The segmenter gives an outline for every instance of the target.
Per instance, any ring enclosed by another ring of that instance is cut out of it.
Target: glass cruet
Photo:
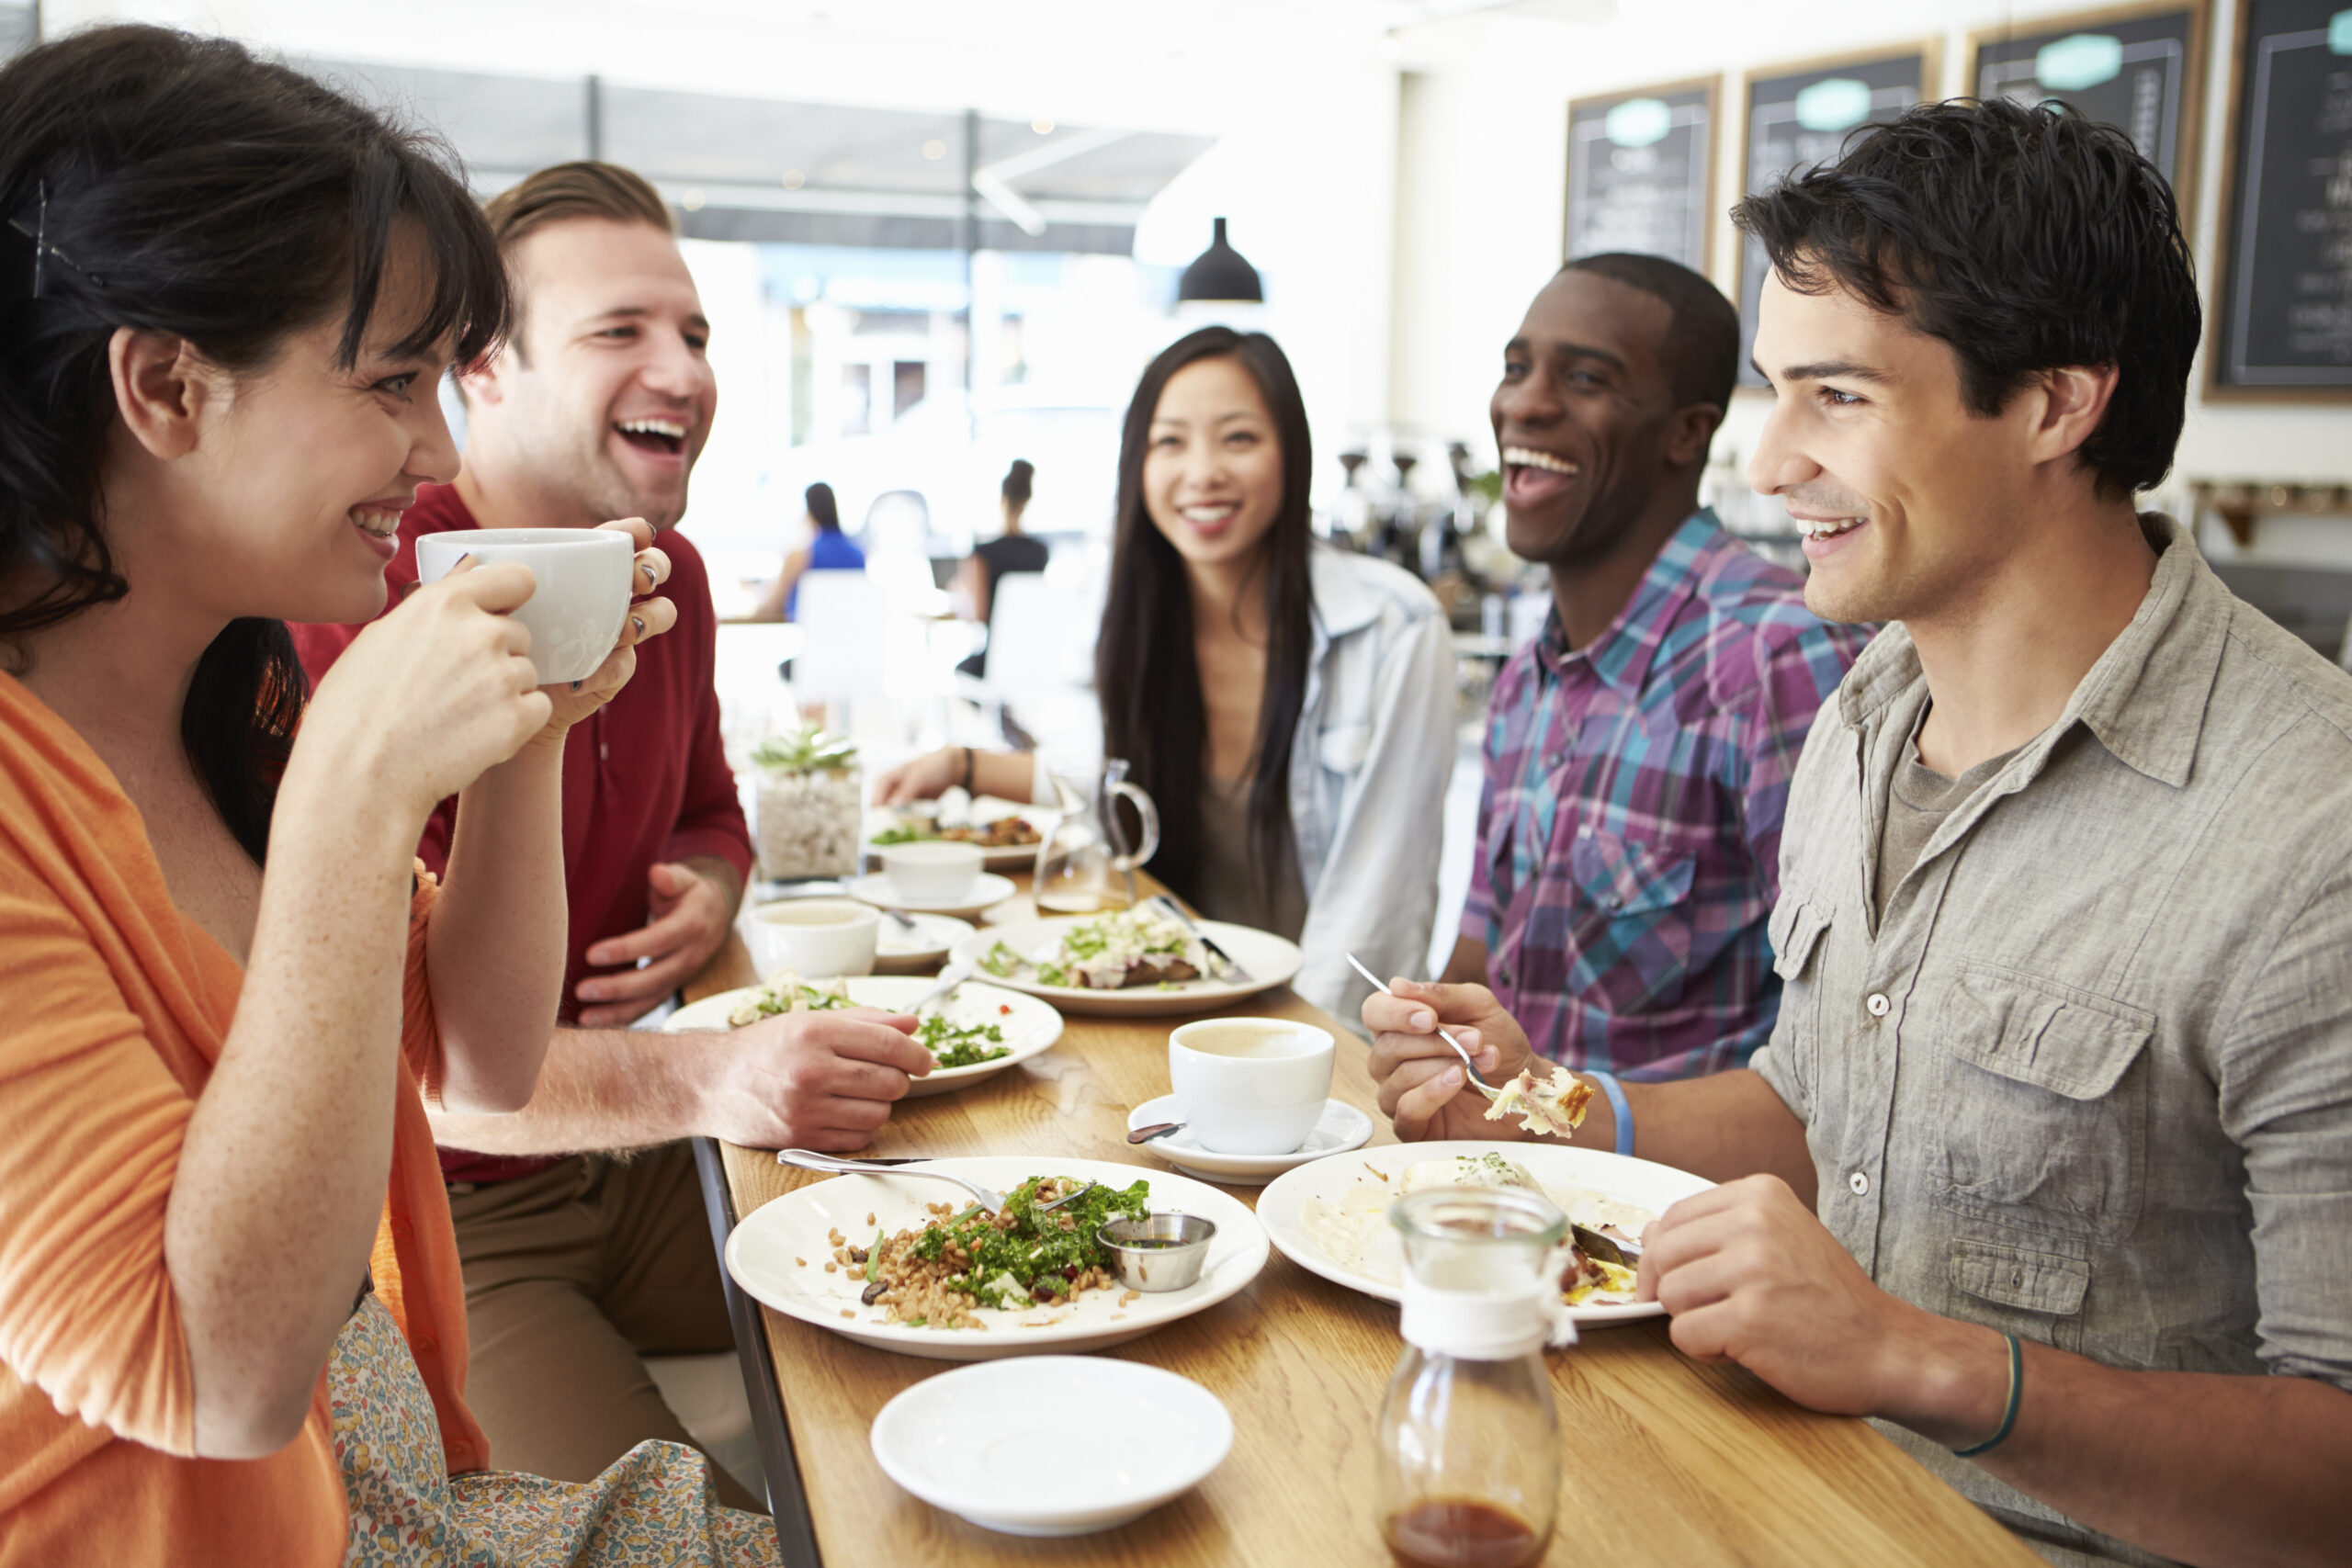
[[[1127,907],[1136,903],[1135,870],[1148,862],[1159,846],[1159,825],[1155,806],[1146,792],[1125,779],[1128,762],[1111,757],[1081,768],[1051,768],[1057,816],[1038,852],[1033,885],[1034,898],[1041,913],[1048,915],[1083,914]],[[1141,843],[1133,849],[1119,808],[1123,799],[1135,808],[1140,829]]]
[[[1517,1189],[1448,1189],[1414,1192],[1390,1206],[1389,1220],[1402,1235],[1406,1270],[1401,1330],[1408,1345],[1391,1380],[1380,1418],[1379,1517],[1384,1538],[1398,1561],[1429,1568],[1518,1568],[1542,1560],[1553,1529],[1559,1470],[1556,1416],[1544,1348],[1575,1338],[1556,1286],[1567,1221],[1557,1208],[1539,1194]]]

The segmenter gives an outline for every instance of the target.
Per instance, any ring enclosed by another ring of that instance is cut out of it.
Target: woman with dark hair
[[[1014,459],[1001,485],[1000,510],[1001,527],[998,536],[979,543],[962,564],[951,589],[963,616],[985,626],[990,624],[997,583],[1006,575],[1017,572],[1044,573],[1051,556],[1046,544],[1023,533],[1022,518],[1032,498],[1035,467],[1026,460]],[[958,664],[958,669],[978,678],[986,675],[988,651],[985,647]]]
[[[812,543],[786,556],[779,577],[771,582],[749,620],[772,622],[796,619],[797,588],[801,578],[809,570],[864,570],[865,564],[864,552],[842,533],[835,494],[829,484],[819,482],[809,485],[804,492],[805,524],[814,530]]]
[[[1162,839],[1151,870],[1205,915],[1292,935],[1306,950],[1297,991],[1339,1016],[1351,1019],[1366,989],[1346,963],[1351,950],[1383,974],[1423,969],[1435,910],[1442,803],[1455,749],[1451,632],[1428,589],[1396,567],[1313,542],[1308,495],[1311,456],[1306,413],[1289,362],[1271,337],[1212,326],[1176,342],[1148,367],[1124,423],[1113,565],[1096,656],[1106,755],[1122,757],[1159,807]],[[883,776],[876,795],[883,805],[935,795],[956,784],[1020,801],[1041,794],[1030,758],[949,747]]]
[[[421,484],[452,478],[458,462],[435,392],[447,367],[478,358],[504,328],[509,291],[487,222],[435,150],[302,76],[226,42],[128,26],[76,33],[0,67],[0,1562],[182,1564],[595,1561],[624,1535],[722,1537],[742,1560],[774,1560],[769,1525],[713,1509],[698,1457],[649,1444],[588,1488],[488,1472],[484,1440],[466,1408],[464,1288],[424,1105],[506,1111],[530,1098],[565,962],[559,765],[565,734],[628,682],[639,642],[675,619],[667,600],[639,600],[614,654],[586,681],[537,690],[525,632],[508,615],[534,587],[519,565],[463,566],[368,628],[311,699],[284,621],[367,621],[381,608],[394,527]],[[421,874],[413,852],[427,813],[451,792],[465,801],[446,887]],[[643,522],[630,523],[643,590],[667,572]]]

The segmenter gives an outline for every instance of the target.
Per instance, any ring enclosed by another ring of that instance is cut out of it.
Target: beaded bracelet
[[[2022,1386],[2022,1353],[2020,1341],[2015,1334],[2006,1334],[2008,1348],[2010,1380],[2007,1404],[1997,1430],[1988,1438],[1972,1446],[1952,1450],[1956,1457],[1972,1458],[1982,1454],[1999,1445],[2010,1436],[2018,1413]]]

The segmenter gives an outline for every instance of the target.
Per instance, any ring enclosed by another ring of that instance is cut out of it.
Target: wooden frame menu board
[[[2305,400],[2352,399],[2352,8],[2343,0],[2243,0],[2233,67],[2219,265],[2209,329],[2208,392],[2211,396]]]
[[[2203,121],[2200,109],[2209,6],[2206,0],[2154,0],[2148,3],[2037,21],[2031,31],[1985,31],[1971,35],[1966,92],[1983,101],[2005,96],[2029,107],[2054,98],[2098,122],[2121,129],[2168,179],[2187,227],[2195,218],[2194,179]]]
[[[1711,78],[1576,100],[1569,105],[1566,216],[1563,258],[1618,251],[1662,255],[1704,274],[1711,262],[1715,219],[1713,175],[1718,84]]]
[[[1747,73],[1744,81],[1741,164],[1745,194],[1759,194],[1790,171],[1835,161],[1856,128],[1889,122],[1909,107],[1936,96],[1939,54],[1932,41],[1901,51],[1771,68]],[[1758,304],[1770,262],[1762,249],[1743,237],[1741,243],[1739,385],[1758,389],[1766,384],[1750,367]]]

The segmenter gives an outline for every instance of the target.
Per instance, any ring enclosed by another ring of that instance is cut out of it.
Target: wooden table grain
[[[1235,1417],[1235,1446],[1223,1466],[1196,1490],[1121,1529],[1054,1541],[989,1533],[914,1499],[882,1474],[867,1444],[869,1424],[890,1397],[951,1364],[878,1351],[759,1308],[799,1476],[771,1476],[772,1492],[798,1485],[824,1562],[835,1568],[878,1564],[1091,1563],[1149,1568],[1387,1563],[1374,1515],[1375,1418],[1400,1350],[1396,1308],[1308,1274],[1275,1251],[1253,1284],[1221,1304],[1104,1353],[1179,1371],[1222,1397]],[[1739,1370],[1701,1366],[1673,1350],[1662,1321],[1590,1331],[1576,1346],[1548,1354],[1562,1430],[1561,1518],[1545,1562],[1623,1568],[1716,1564],[1946,1568],[1973,1563],[2030,1568],[2041,1561],[1990,1518],[1860,1421],[1805,1412]],[[1162,1163],[1124,1142],[1128,1109],[1168,1090],[1165,1035],[1180,1020],[1072,1016],[1055,1048],[968,1090],[905,1103],[866,1152],[874,1156],[1019,1154],[1115,1160],[1160,1170]],[[1362,1043],[1286,988],[1225,1012],[1312,1021],[1340,1036],[1333,1094],[1374,1113],[1378,1144],[1395,1141],[1377,1113]],[[778,1167],[770,1153],[721,1145],[732,1210],[741,1215],[820,1176]],[[751,966],[738,942],[689,987],[689,998],[749,982]],[[1254,1207],[1258,1187],[1223,1189]]]

